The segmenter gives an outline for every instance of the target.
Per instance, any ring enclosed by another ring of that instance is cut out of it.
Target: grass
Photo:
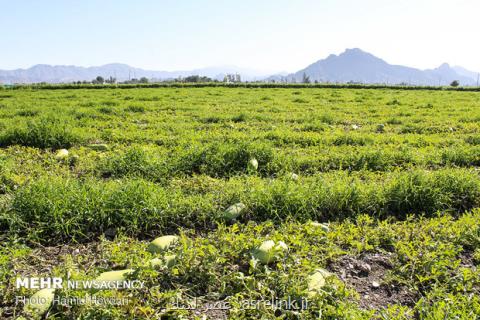
[[[473,319],[480,313],[479,232],[480,184],[479,100],[477,92],[456,90],[406,90],[395,88],[317,86],[255,86],[174,85],[162,87],[83,87],[53,86],[0,89],[0,260],[0,318],[15,318],[24,308],[13,303],[17,294],[31,295],[34,291],[14,288],[16,274],[31,275],[54,275],[84,279],[94,278],[104,271],[132,268],[148,289],[128,291],[104,291],[95,294],[131,298],[127,306],[53,305],[46,317],[58,319],[167,319],[196,318],[191,311],[164,307],[176,301],[188,305],[195,296],[202,303],[228,303],[229,310],[201,311],[210,318],[252,319],[256,318],[315,319],[321,314],[325,319]],[[167,234],[178,234],[182,241],[167,253],[177,255],[176,265],[170,268],[148,266],[153,256],[145,250],[150,239]],[[258,300],[269,297],[311,298],[312,307],[304,311],[273,310],[264,306],[250,311],[240,307],[244,299]],[[266,240],[284,241],[290,249],[276,263],[266,266],[251,259],[254,248]],[[319,267],[334,273],[320,293],[309,297],[306,278]],[[224,221],[223,210],[240,201],[247,207],[236,221]],[[57,290],[59,296],[85,296],[85,291]],[[373,268],[367,276],[356,269],[367,262]],[[57,159],[56,151],[65,148],[70,152],[65,159]],[[313,226],[310,220],[328,224],[328,230]],[[250,159],[258,160],[258,170],[249,168]],[[373,280],[381,282],[377,289],[371,286]],[[377,264],[372,257],[378,257],[385,263]]]
[[[443,170],[434,172],[417,171],[404,173],[392,173],[386,176],[370,175],[349,176],[345,174],[320,175],[293,181],[287,176],[269,182],[257,177],[239,177],[224,181],[202,176],[187,178],[165,186],[160,186],[144,180],[132,179],[113,180],[102,182],[91,180],[81,181],[52,176],[33,181],[12,193],[10,208],[1,218],[2,225],[8,225],[9,232],[36,243],[51,244],[58,242],[90,241],[112,227],[133,236],[149,235],[154,236],[174,230],[180,225],[209,230],[222,221],[222,211],[233,203],[241,201],[249,208],[241,221],[281,221],[290,218],[300,221],[314,220],[329,221],[355,217],[362,213],[381,218],[392,217],[404,219],[407,214],[430,216],[439,211],[449,212],[455,216],[478,206],[480,197],[480,182],[476,174],[465,170]]]
[[[128,308],[100,308],[92,306],[73,306],[68,312],[75,317],[113,319],[122,317],[133,319],[132,313],[141,313],[143,318],[168,317],[179,317],[187,315],[189,311],[174,309],[175,296],[186,304],[192,296],[202,297],[206,301],[229,301],[231,318],[253,318],[263,316],[269,318],[277,316],[295,317],[292,311],[275,311],[266,307],[249,310],[240,308],[243,299],[259,300],[273,296],[281,298],[306,296],[306,276],[318,268],[327,268],[345,256],[361,258],[373,251],[388,257],[391,265],[380,281],[382,287],[396,287],[406,291],[415,302],[407,307],[395,303],[384,307],[380,311],[360,309],[359,304],[364,298],[356,293],[354,288],[345,285],[338,276],[330,279],[321,294],[310,299],[311,309],[302,313],[303,319],[316,319],[320,310],[326,318],[352,318],[356,319],[387,318],[407,319],[415,316],[428,319],[455,318],[467,319],[476,316],[480,303],[475,287],[480,284],[480,278],[475,268],[461,264],[472,248],[479,245],[479,213],[476,209],[456,220],[449,216],[416,219],[410,218],[403,222],[382,221],[363,215],[351,220],[331,224],[328,233],[307,223],[288,221],[280,224],[251,222],[228,226],[220,225],[216,230],[203,235],[191,229],[180,229],[180,243],[164,254],[177,254],[176,265],[168,269],[148,267],[148,260],[155,256],[145,250],[148,243],[119,236],[115,241],[101,240],[96,250],[102,250],[102,260],[93,268],[86,267],[96,258],[91,256],[91,251],[82,249],[79,253],[69,253],[59,261],[51,261],[53,272],[56,276],[63,276],[69,271],[72,279],[90,279],[113,267],[120,268],[130,267],[139,270],[135,278],[143,280],[151,290],[125,291],[114,292],[116,297],[133,297]],[[285,242],[289,247],[288,253],[277,263],[267,267],[252,263],[251,256],[253,249],[266,239]],[[17,244],[1,252],[10,259],[2,262],[3,266],[26,270],[30,256],[42,254],[42,250],[32,250]],[[1,275],[6,284],[13,280],[14,276],[5,270]],[[51,314],[59,316],[63,313],[61,306],[53,307]],[[60,295],[82,296],[84,292],[66,291]],[[8,297],[15,293],[10,287],[5,291]],[[164,305],[172,305],[171,309],[160,311]],[[100,292],[100,296],[109,296],[110,292]]]
[[[51,148],[55,149],[64,148],[69,148],[79,141],[79,138],[74,135],[65,123],[63,123],[62,119],[48,118],[41,118],[37,120],[27,122],[25,126],[8,130],[4,134],[0,136],[0,146],[4,147],[14,145],[20,145],[41,148]],[[24,113],[19,115],[24,116]]]

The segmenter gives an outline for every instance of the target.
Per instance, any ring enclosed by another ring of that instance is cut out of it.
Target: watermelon
[[[31,296],[26,305],[24,311],[30,316],[34,319],[39,319],[48,311],[51,306],[54,299],[55,293],[55,289],[41,289]]]
[[[166,250],[176,243],[178,242],[179,238],[178,236],[172,235],[168,235],[157,238],[150,243],[147,249],[149,252],[154,253],[160,253]]]
[[[232,205],[228,208],[225,211],[223,215],[224,218],[229,221],[233,220],[239,217],[246,207],[243,203],[237,203],[233,205]]]
[[[258,163],[257,159],[253,158],[249,160],[248,165],[248,170],[251,171],[257,171],[258,167]]]
[[[66,149],[62,149],[58,150],[55,156],[56,159],[59,160],[63,160],[67,158],[69,154],[69,151]]]
[[[120,270],[104,272],[99,275],[95,280],[95,281],[99,282],[120,281],[125,281],[127,275],[131,274],[136,270],[130,269],[123,269],[125,270]]]
[[[265,240],[259,247],[254,250],[253,255],[254,258],[263,264],[269,264],[277,260],[284,252],[288,250],[288,246],[282,241],[276,243],[272,240]]]

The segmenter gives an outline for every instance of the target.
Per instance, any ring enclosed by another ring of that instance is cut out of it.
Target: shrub
[[[41,118],[41,119],[28,122],[26,126],[18,128],[14,128],[7,130],[4,134],[0,136],[0,146],[4,147],[14,145],[20,145],[41,148],[51,148],[55,149],[62,148],[69,148],[80,140],[61,119],[54,118]]]
[[[144,113],[145,111],[145,107],[141,105],[129,105],[126,109],[127,111],[135,113]]]
[[[46,176],[31,182],[14,191],[10,209],[0,216],[0,226],[13,234],[18,234],[28,239],[45,243],[52,241],[83,241],[99,235],[110,227],[133,236],[144,234],[157,234],[174,231],[179,226],[212,229],[216,223],[224,221],[224,210],[232,204],[241,201],[248,209],[239,217],[239,221],[283,221],[287,219],[303,222],[311,219],[319,221],[338,220],[355,217],[360,214],[369,214],[378,218],[395,217],[403,220],[408,214],[431,215],[442,210],[457,215],[479,205],[480,193],[480,184],[475,174],[465,170],[447,169],[436,172],[418,171],[398,173],[391,173],[381,184],[375,175],[357,177],[342,173],[322,175],[302,179],[302,184],[287,178],[268,181],[255,176],[235,177],[228,181],[211,183],[201,187],[202,179],[195,179],[192,186],[182,179],[182,184],[162,187],[146,181],[135,179],[100,181],[90,179],[82,182],[58,177]],[[191,188],[200,188],[196,191]]]
[[[425,214],[432,214],[438,211],[447,211],[458,213],[471,209],[479,204],[480,186],[476,177],[464,171],[457,171],[446,170],[435,172],[423,172],[421,171],[401,174],[390,186],[386,192],[387,203],[386,204],[385,213],[394,215],[398,217],[406,217],[408,213]]]
[[[39,114],[39,110],[25,109],[17,112],[17,115],[23,117],[31,117],[35,116]]]
[[[247,118],[246,114],[242,113],[236,116],[232,117],[232,121],[236,123],[243,122],[245,122]]]
[[[162,164],[151,156],[140,147],[132,147],[123,153],[119,153],[107,158],[100,164],[99,169],[100,172],[103,177],[111,177],[115,178],[124,177],[141,177],[155,181],[159,181],[163,178],[167,177],[167,170],[166,166]]]
[[[247,172],[248,163],[251,158],[256,158],[259,164],[258,173],[265,175],[271,173],[269,165],[272,161],[274,157],[274,152],[270,146],[263,144],[255,144],[239,143],[235,144],[225,143],[214,143],[204,147],[198,146],[191,148],[178,158],[171,169],[178,174],[206,174],[215,177],[229,177]]]
[[[133,180],[126,183],[111,182],[105,183],[99,183],[92,181],[82,182],[55,177],[44,177],[21,188],[12,202],[11,208],[10,229],[13,233],[20,233],[27,239],[47,243],[51,240],[63,240],[67,239],[72,242],[84,240],[100,234],[109,228],[117,230],[123,230],[128,234],[138,234],[140,229],[145,230],[150,221],[148,212],[154,210],[150,201],[154,196],[154,188],[151,184]]]

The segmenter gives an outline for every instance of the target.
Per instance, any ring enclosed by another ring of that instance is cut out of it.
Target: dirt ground
[[[386,277],[393,267],[390,255],[376,253],[362,255],[358,257],[344,256],[329,265],[328,269],[336,275],[350,287],[358,292],[360,306],[366,309],[380,309],[392,304],[398,304],[413,307],[418,297],[405,286],[386,282]],[[102,259],[102,250],[99,243],[91,243],[91,244],[71,246],[45,247],[34,250],[29,256],[29,265],[22,264],[21,276],[26,276],[36,274],[49,274],[53,268],[64,263],[66,255],[71,255],[75,260],[79,257],[92,257],[86,261],[73,261],[85,270],[108,265],[108,261]],[[211,319],[227,319],[229,310],[211,310],[199,308],[195,313],[196,316],[204,315]],[[3,315],[8,317],[13,314],[15,307],[4,305],[6,311]],[[463,258],[465,265],[470,265],[471,257],[467,256]]]
[[[360,297],[360,305],[366,309],[380,309],[386,307],[391,304],[398,304],[408,306],[414,306],[416,299],[415,294],[409,290],[404,286],[397,284],[387,284],[385,280],[388,273],[393,267],[390,256],[385,254],[367,254],[359,257],[345,256],[330,265],[328,268],[350,287],[356,290]]]

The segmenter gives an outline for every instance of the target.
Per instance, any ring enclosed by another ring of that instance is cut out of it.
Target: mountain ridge
[[[452,81],[457,80],[463,85],[474,85],[476,80],[466,73],[460,74],[453,68],[449,64],[445,63],[434,69],[429,69],[423,70],[405,66],[390,64],[370,53],[364,51],[358,48],[347,49],[339,55],[331,54],[324,59],[319,60],[296,72],[283,77],[275,75],[269,78],[270,81],[302,82],[304,73],[310,81],[342,83],[354,82],[372,84],[399,84],[403,83],[417,85],[449,85]],[[473,72],[463,69],[473,74]]]
[[[0,70],[0,83],[32,83],[41,82],[56,83],[80,81],[90,81],[99,76],[106,78],[113,77],[120,81],[144,77],[156,80],[165,80],[192,75],[205,76],[222,81],[226,74],[239,73],[243,81],[296,82],[304,82],[304,74],[313,82],[384,84],[441,85],[449,85],[454,79],[467,86],[476,85],[478,73],[471,71],[459,66],[452,67],[446,62],[436,68],[423,70],[401,65],[390,64],[384,60],[370,53],[357,48],[350,48],[339,54],[331,54],[294,73],[279,73],[271,76],[265,72],[233,66],[217,66],[188,70],[166,71],[156,71],[133,67],[127,64],[115,62],[99,66],[86,67],[71,65],[58,65],[38,64],[26,69]]]
[[[0,83],[35,83],[42,82],[57,83],[79,81],[90,81],[99,76],[106,78],[113,77],[119,81],[123,81],[135,78],[145,77],[150,79],[165,80],[192,75],[196,75],[207,76],[214,79],[222,80],[226,74],[233,73],[237,73],[241,74],[243,79],[249,81],[260,80],[269,76],[269,73],[263,73],[254,70],[232,66],[209,67],[191,70],[167,71],[156,71],[133,67],[127,64],[119,63],[110,63],[106,65],[86,67],[71,65],[58,65],[38,64],[26,69],[0,70]]]

